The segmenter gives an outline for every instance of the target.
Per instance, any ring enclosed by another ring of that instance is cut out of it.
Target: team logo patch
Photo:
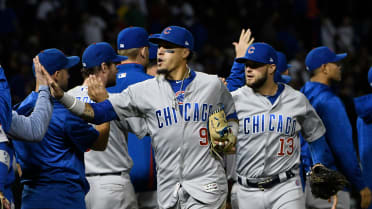
[[[219,187],[218,189],[218,184],[216,183],[211,183],[209,184],[203,185],[204,191],[209,192],[218,191]]]
[[[172,29],[169,27],[165,29],[164,29],[163,33],[165,34],[169,34],[170,33]]]
[[[187,41],[185,41],[185,45],[188,46],[189,46],[189,42]]]
[[[255,48],[256,47],[252,46],[250,47],[249,47],[247,51],[249,55],[250,54],[253,54],[255,50]]]
[[[178,91],[178,93],[177,91],[175,95],[177,99],[179,105],[183,104],[184,100],[184,91]]]
[[[118,78],[125,78],[126,77],[126,73],[120,73],[119,75],[118,73]]]
[[[299,180],[296,180],[295,184],[296,182],[296,186],[299,186],[300,184]]]
[[[120,44],[120,48],[124,48],[126,46],[124,44]]]

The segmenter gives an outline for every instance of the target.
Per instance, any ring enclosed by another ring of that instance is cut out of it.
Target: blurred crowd
[[[0,62],[5,69],[12,89],[13,104],[22,100],[33,88],[31,67],[32,57],[43,49],[50,48],[58,48],[70,55],[81,55],[84,48],[90,43],[104,41],[110,42],[115,46],[116,35],[121,29],[131,26],[143,26],[151,33],[158,33],[167,25],[179,25],[184,26],[191,30],[196,40],[196,55],[192,63],[195,69],[224,77],[228,76],[234,55],[232,42],[238,40],[242,28],[251,28],[256,41],[262,41],[273,45],[276,49],[285,53],[293,66],[290,72],[293,78],[292,85],[298,89],[308,78],[304,68],[304,55],[315,46],[325,45],[337,52],[347,52],[349,56],[343,67],[344,79],[337,89],[344,97],[355,97],[369,92],[366,75],[371,64],[371,40],[367,38],[372,34],[372,19],[368,16],[372,3],[347,0],[330,0],[326,1],[314,0],[257,0],[253,1],[239,0],[228,1],[216,0],[191,1],[171,0],[82,0],[78,1],[70,0],[0,0]],[[74,86],[80,82],[78,69],[73,71],[70,85]]]
[[[81,56],[84,49],[91,43],[105,41],[116,47],[116,36],[123,28],[131,26],[141,26],[146,28],[149,33],[159,33],[167,25],[179,25],[188,28],[195,37],[195,55],[191,63],[193,69],[224,77],[228,77],[235,54],[232,42],[238,41],[241,28],[250,28],[256,41],[269,43],[277,50],[285,53],[291,65],[290,74],[292,78],[291,85],[298,90],[309,78],[304,65],[305,56],[314,47],[325,45],[339,53],[347,52],[348,56],[343,65],[343,82],[334,85],[336,91],[338,91],[345,104],[353,125],[356,118],[351,98],[372,92],[367,83],[367,72],[372,63],[372,28],[372,19],[369,14],[372,8],[372,1],[336,0],[232,0],[228,1],[216,0],[192,0],[188,1],[176,0],[48,0],[0,0],[0,63],[4,68],[11,90],[13,105],[21,101],[34,89],[34,81],[32,73],[32,58],[43,49],[58,48],[65,52],[68,56],[73,55]],[[73,87],[81,83],[80,66],[72,68],[69,86]]]

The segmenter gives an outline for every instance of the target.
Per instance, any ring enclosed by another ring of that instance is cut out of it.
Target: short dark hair
[[[82,76],[84,80],[86,78],[89,77],[89,75],[93,75],[97,73],[102,69],[101,66],[96,66],[89,68],[84,68],[84,66],[81,70]],[[110,66],[112,64],[116,64],[112,62],[103,62],[107,65]]]

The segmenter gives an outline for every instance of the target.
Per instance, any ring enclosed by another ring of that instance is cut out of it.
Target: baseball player
[[[134,133],[128,132],[128,152],[133,161],[133,166],[130,172],[130,178],[136,193],[138,205],[139,208],[157,208],[155,161],[151,144],[151,139],[149,136],[143,136],[146,134],[145,121],[142,119],[136,119],[132,118],[126,120],[131,129],[140,129],[134,131],[144,137],[140,141]],[[128,60],[123,61],[118,67],[117,86],[106,89],[111,93],[119,93],[129,86],[142,81],[153,78],[153,76],[147,75],[145,67],[149,66],[149,60],[150,50],[147,31],[141,27],[131,27],[123,29],[118,35],[117,40],[118,54],[127,56]]]
[[[109,98],[103,102],[94,104],[85,104],[60,90],[57,84],[51,81],[52,94],[76,114],[95,123],[100,123],[118,118],[122,120],[129,117],[141,117],[145,118],[152,141],[157,167],[157,180],[158,202],[160,208],[224,208],[227,192],[227,184],[225,172],[221,161],[215,158],[210,154],[207,127],[208,115],[223,103],[229,125],[233,127],[232,133],[236,134],[238,127],[234,105],[230,94],[227,89],[217,76],[196,72],[187,67],[187,61],[192,54],[194,42],[193,36],[187,29],[177,26],[169,26],[163,30],[159,37],[149,40],[158,44],[158,72],[161,76],[130,86],[119,94],[111,94]],[[107,93],[100,83],[93,76],[88,85],[88,92],[91,97],[107,97]]]
[[[42,141],[35,143],[30,143],[13,140],[14,147],[18,161],[22,170],[22,174],[21,183],[24,185],[22,197],[22,208],[85,208],[85,203],[84,198],[89,189],[88,183],[86,180],[84,170],[84,153],[88,148],[95,149],[104,150],[108,140],[109,124],[106,123],[96,127],[96,129],[71,113],[61,104],[55,100],[53,102],[54,107],[51,120],[46,134]],[[79,63],[80,59],[76,56],[66,57],[59,49],[48,49],[43,51],[38,54],[40,62],[47,70],[46,74],[53,74],[47,78],[52,79],[65,89],[68,84],[68,73],[67,69]],[[24,115],[28,115],[33,111],[37,93],[33,92],[19,105],[16,111],[20,114]]]
[[[353,146],[352,133],[352,128],[343,104],[338,96],[331,90],[330,85],[332,81],[341,81],[341,68],[340,61],[345,58],[348,54],[336,54],[327,47],[322,46],[315,48],[308,53],[305,60],[306,68],[312,75],[310,81],[305,83],[301,90],[309,100],[321,118],[327,130],[325,137],[330,149],[336,160],[334,166],[345,175],[348,180],[355,186],[360,193],[361,197],[361,204],[362,208],[367,208],[371,201],[371,192],[363,180],[361,170],[359,166],[355,150]],[[306,186],[306,203],[309,207],[322,208],[330,208],[331,203],[326,200],[318,199],[313,198],[310,191],[310,187]],[[348,191],[341,191],[337,193],[338,199],[337,208],[350,208],[350,196]],[[347,157],[344,156],[347,152]]]
[[[88,209],[101,208],[133,209],[138,208],[134,190],[129,177],[129,172],[132,166],[132,161],[128,155],[127,140],[127,135],[128,129],[127,125],[119,121],[111,121],[110,128],[109,141],[105,152],[91,151],[85,153],[86,176],[91,188],[86,197],[86,204]],[[117,73],[117,68],[115,64],[108,62],[111,54],[115,54],[114,50],[106,41],[88,46],[84,52],[82,57],[82,61],[84,68],[82,69],[84,80],[83,85],[74,87],[68,93],[74,96],[78,99],[85,102],[92,103],[88,95],[87,84],[87,78],[91,75],[95,75],[102,80],[105,87],[118,86],[118,81],[122,80],[126,76],[120,75],[124,72]],[[124,58],[121,62],[125,61],[128,58]]]
[[[366,184],[370,189],[372,186],[371,176],[372,176],[372,165],[370,161],[371,157],[370,151],[372,146],[371,139],[372,134],[371,117],[370,113],[372,109],[371,107],[372,101],[372,94],[368,94],[363,96],[355,98],[354,101],[355,106],[358,117],[357,121],[358,141],[359,149],[359,153],[362,170],[363,177]],[[368,73],[368,82],[372,88],[372,66]],[[372,205],[367,208],[372,209]]]
[[[249,46],[244,57],[236,58],[236,62],[245,64],[245,71],[246,85],[232,93],[239,120],[239,133],[237,147],[236,162],[238,181],[237,195],[239,208],[248,208],[253,205],[257,208],[305,208],[304,198],[299,175],[300,153],[299,133],[301,131],[313,149],[312,156],[319,164],[328,165],[328,156],[323,146],[325,142],[324,135],[325,129],[319,117],[308,101],[303,95],[286,84],[273,82],[278,58],[275,50],[269,45],[265,43],[255,43]]]

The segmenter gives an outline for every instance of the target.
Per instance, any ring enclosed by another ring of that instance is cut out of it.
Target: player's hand
[[[246,29],[242,29],[241,36],[240,34],[239,42],[234,42],[232,43],[235,47],[236,58],[242,57],[245,55],[246,51],[250,45],[254,42],[254,38],[252,37],[251,36],[251,31],[250,29],[244,30]]]
[[[11,205],[10,203],[5,197],[1,191],[0,193],[0,208],[3,209],[11,209]]]
[[[48,85],[48,83],[46,75],[45,76],[42,70],[42,68],[44,68],[39,61],[39,57],[37,55],[33,60],[35,70],[35,74],[36,80],[39,85]]]
[[[361,208],[368,208],[371,202],[372,198],[371,190],[367,187],[366,187],[360,191],[361,199]]]
[[[49,88],[52,96],[58,100],[62,98],[64,94],[64,92],[54,80],[47,71],[44,67],[39,61],[38,55],[35,59],[34,57],[35,69],[35,74],[38,81],[41,85],[44,85],[43,83],[46,81],[45,85],[47,85],[49,85]]]
[[[88,90],[88,94],[91,99],[96,102],[101,102],[107,99],[108,98],[108,94],[100,78],[98,78],[94,75],[90,75],[88,79],[87,80]]]
[[[333,198],[332,208],[331,206],[331,209],[336,209],[337,207],[338,200],[337,195],[335,195],[331,197],[328,201],[329,202],[331,202]]]
[[[219,77],[219,79],[223,82],[226,87],[227,85],[227,83],[225,78],[223,77]]]

